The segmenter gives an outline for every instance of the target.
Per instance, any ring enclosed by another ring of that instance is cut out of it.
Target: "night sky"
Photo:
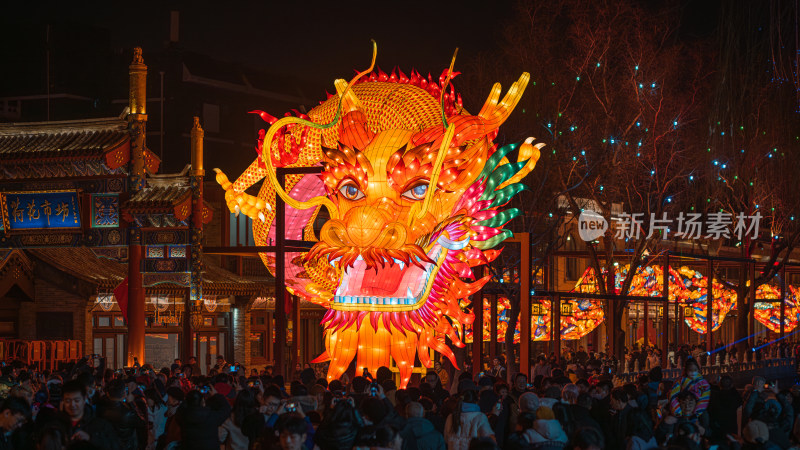
[[[180,10],[180,43],[182,47],[225,61],[245,63],[279,74],[299,76],[320,85],[320,93],[331,86],[335,78],[352,76],[353,69],[367,67],[371,54],[370,39],[375,39],[379,44],[378,65],[387,70],[396,65],[407,70],[413,66],[421,71],[439,72],[448,64],[455,47],[461,47],[460,56],[492,49],[498,40],[503,21],[513,13],[513,2],[508,0],[475,3],[422,1],[384,2],[277,1],[193,2],[165,2],[148,0],[140,2],[107,2],[81,7],[72,2],[51,2],[48,7],[16,5],[3,21],[12,18],[17,23],[43,24],[52,21],[90,25],[109,28],[114,47],[130,48],[137,45],[154,48],[169,38],[170,10]]]
[[[18,2],[12,6],[4,5],[4,14],[0,14],[0,54],[17,55],[12,65],[25,64],[18,77],[0,74],[0,90],[10,95],[44,94],[44,58],[34,52],[42,53],[44,24],[58,24],[61,28],[92,29],[98,39],[107,40],[106,46],[128,55],[131,48],[142,45],[148,62],[148,50],[164,48],[169,40],[170,11],[180,11],[179,47],[221,61],[249,65],[276,75],[286,75],[302,80],[306,96],[314,100],[324,100],[326,91],[332,92],[335,78],[351,79],[355,69],[364,69],[369,65],[371,54],[370,38],[378,43],[377,66],[388,72],[396,66],[408,74],[412,68],[436,78],[449,63],[455,48],[459,48],[456,70],[464,70],[470,59],[480,53],[499,54],[504,25],[514,18],[516,0],[502,0],[478,2],[436,1],[354,1],[342,2],[307,0],[271,1],[162,1],[146,0],[119,2]],[[720,0],[680,0],[676,4],[683,9],[680,37],[689,41],[713,33]],[[219,161],[232,174],[246,167],[253,155],[243,151],[231,168]],[[79,65],[102,71],[99,62],[82,54]],[[185,160],[167,160],[164,169],[179,170]],[[656,0],[641,0],[645,6],[662,4]],[[241,121],[253,121],[244,113]],[[475,99],[465,98],[468,107]],[[499,82],[509,83],[515,75]],[[95,89],[87,77],[88,89]]]
[[[127,48],[138,46],[156,48],[169,37],[170,10],[180,11],[180,45],[186,49],[206,54],[220,60],[250,64],[277,74],[298,76],[328,89],[335,78],[352,76],[353,69],[367,67],[370,55],[370,39],[375,39],[379,45],[378,65],[387,71],[395,66],[438,74],[447,64],[455,48],[459,47],[459,58],[469,58],[476,53],[495,49],[500,41],[503,25],[514,13],[514,0],[498,0],[478,2],[436,1],[280,1],[145,1],[117,2],[17,2],[3,20],[34,24],[54,22],[85,24],[109,29],[113,46]],[[687,38],[710,32],[716,21],[717,0],[686,0],[681,3],[684,10],[683,32]],[[653,0],[644,3],[660,3]]]

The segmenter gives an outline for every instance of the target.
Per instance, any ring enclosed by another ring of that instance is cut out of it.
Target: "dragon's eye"
[[[402,195],[404,197],[411,200],[423,200],[427,192],[428,186],[427,182],[423,182],[405,191]]]
[[[366,195],[353,184],[346,184],[339,189],[339,192],[347,199],[353,201],[359,200]]]

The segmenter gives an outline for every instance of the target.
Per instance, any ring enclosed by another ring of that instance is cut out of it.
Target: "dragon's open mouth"
[[[417,309],[422,305],[445,258],[445,251],[438,245],[434,245],[426,254],[436,263],[421,262],[422,267],[411,264],[406,264],[396,259],[382,267],[378,266],[369,268],[360,256],[353,264],[344,270],[340,284],[330,308],[337,310],[381,311],[408,311]]]

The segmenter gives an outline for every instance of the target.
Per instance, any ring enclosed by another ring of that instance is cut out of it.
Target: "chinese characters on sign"
[[[10,231],[23,230],[62,229],[73,229],[81,227],[78,195],[76,191],[60,191],[56,192],[17,192],[3,193],[0,197],[2,201],[3,223],[5,229]]]
[[[651,213],[649,222],[645,223],[644,213],[623,213],[616,217],[612,218],[616,239],[638,239],[642,237],[651,238],[654,234],[666,240],[670,234],[674,237],[681,239],[726,239],[735,238],[739,240],[758,237],[761,214],[757,212],[753,215],[748,215],[741,213],[734,215],[724,212],[715,212],[707,214],[704,221],[703,215],[699,213],[680,213],[673,221],[665,211],[660,218]]]

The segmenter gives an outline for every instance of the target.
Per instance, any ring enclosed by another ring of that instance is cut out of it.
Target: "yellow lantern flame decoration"
[[[287,287],[292,293],[329,309],[323,320],[326,351],[313,362],[330,361],[328,380],[339,378],[355,358],[357,368],[367,367],[372,373],[394,360],[400,374],[401,388],[408,384],[417,355],[422,364],[430,368],[429,348],[442,353],[456,364],[452,350],[445,343],[445,335],[457,346],[463,346],[459,325],[472,323],[474,317],[458,304],[480,289],[490,277],[475,280],[471,268],[493,261],[501,251],[490,250],[513,233],[501,228],[519,213],[518,209],[499,210],[525,187],[518,182],[536,166],[542,144],[533,145],[533,139],[499,148],[492,141],[498,129],[515,108],[530,78],[525,72],[500,101],[501,87],[496,83],[479,115],[468,115],[449,81],[458,74],[447,68],[437,84],[430,76],[375,73],[375,47],[370,67],[348,83],[336,80],[336,94],[310,111],[307,117],[288,117],[277,120],[265,113],[259,113],[273,124],[260,140],[259,157],[233,184],[217,169],[217,181],[223,187],[229,210],[252,217],[256,245],[268,245],[275,237],[273,207],[276,195],[286,202],[286,238],[319,241],[308,253],[287,253]],[[276,180],[274,167],[324,166],[322,175],[287,175],[285,191]],[[323,205],[331,215],[316,237],[311,225]],[[246,194],[244,190],[266,177],[257,198]],[[275,255],[260,254],[267,267],[274,271]],[[510,162],[505,156],[518,149],[517,162]]]

